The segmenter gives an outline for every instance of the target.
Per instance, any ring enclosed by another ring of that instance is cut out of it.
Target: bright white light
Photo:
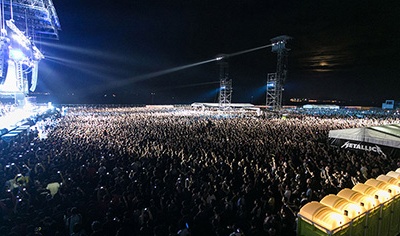
[[[18,29],[13,22],[13,20],[7,20],[6,23],[9,28],[13,31],[12,37],[20,44],[26,48],[29,49],[29,47],[31,44],[30,40]]]
[[[43,58],[45,57],[43,55],[35,45],[33,45],[29,38],[26,37],[23,32],[19,30],[17,26],[16,27],[13,20],[7,20],[6,23],[7,25],[12,31],[11,37],[19,44],[26,49],[29,50],[33,52],[33,56],[35,60],[39,60]]]
[[[275,83],[271,82],[270,82],[268,83],[267,84],[267,88],[271,88],[275,87]]]
[[[215,59],[217,60],[222,60],[223,58],[224,57],[220,56]]]
[[[17,61],[25,59],[25,55],[24,54],[20,49],[16,49],[12,48],[13,49],[10,49],[9,53],[9,57],[14,60]]]
[[[40,60],[40,59],[44,58],[44,56],[35,45],[32,47],[34,53],[34,57],[36,60]]]
[[[33,110],[34,106],[34,105],[30,103],[26,98],[25,101],[24,110]]]
[[[21,38],[20,36],[16,34],[12,34],[11,37],[20,45],[27,49],[29,49],[29,42],[27,42],[25,38]]]
[[[4,128],[9,129],[9,130],[18,126],[21,121],[25,119],[30,117],[33,113],[30,111],[22,109],[15,109],[17,110],[8,113],[0,118],[0,128]]]

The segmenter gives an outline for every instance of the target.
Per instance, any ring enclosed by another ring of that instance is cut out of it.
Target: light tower
[[[287,73],[287,56],[289,49],[286,48],[286,42],[292,38],[286,35],[282,35],[271,39],[272,47],[271,51],[277,53],[277,68],[275,73],[269,73],[267,76],[266,101],[266,105],[271,107],[275,110],[281,109],[282,105],[282,98],[283,86],[286,79]]]
[[[228,71],[229,67],[227,59],[227,55],[221,54],[216,57],[217,62],[219,66],[219,75],[220,83],[219,100],[219,104],[220,108],[229,107],[230,107],[231,102],[232,90],[232,82],[229,78],[229,74]]]

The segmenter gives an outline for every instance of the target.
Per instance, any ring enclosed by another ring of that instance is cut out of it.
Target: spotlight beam
[[[122,80],[110,82],[113,83],[106,86],[100,86],[91,90],[94,92],[100,92],[105,90],[106,89],[121,87],[123,87],[135,82],[146,80],[154,78],[165,75],[182,70],[206,64],[220,60],[222,59],[218,57],[211,59],[202,61],[186,65],[176,67],[164,70],[146,74],[133,77]],[[271,44],[267,44],[269,45],[265,45],[258,47],[245,50],[236,52],[229,54],[225,54],[225,57],[232,57],[248,53],[266,48],[270,47],[273,45]]]
[[[51,59],[47,58],[48,60],[46,61],[51,61],[51,62],[59,64],[68,68],[74,69],[85,74],[94,76],[96,78],[103,80],[109,80],[109,77],[105,75],[100,74],[95,70],[93,70],[86,68],[74,66],[72,63],[68,63],[64,61],[64,62],[61,60]]]
[[[227,55],[227,57],[232,57],[244,54],[255,51],[270,47],[273,45],[271,44],[267,44],[269,45],[266,45],[254,48],[241,51],[233,53]]]
[[[168,74],[178,71],[201,65],[209,63],[218,60],[216,59],[209,59],[211,60],[207,60],[190,64],[176,67],[160,71],[147,74],[131,78],[126,79],[120,82],[125,83],[130,83],[133,79],[135,83],[136,82],[139,81],[153,78]]]
[[[162,91],[171,89],[182,88],[194,87],[199,86],[213,84],[218,84],[221,82],[219,81],[211,81],[213,82],[209,82],[197,83],[184,85],[171,87],[166,87],[156,90],[158,91]]]
[[[109,73],[111,74],[115,71],[111,69],[103,66],[103,67],[93,64],[87,62],[83,62],[81,61],[68,59],[64,58],[60,58],[51,56],[46,56],[46,59],[49,61],[57,63],[79,70],[85,70],[82,68],[87,68],[85,69],[89,71],[90,70],[93,72],[101,72],[102,74]],[[94,74],[96,73],[91,73]]]
[[[75,54],[83,55],[88,57],[97,58],[95,59],[102,58],[119,62],[127,63],[127,57],[121,56],[108,51],[97,50],[79,47],[67,45],[53,43],[51,42],[40,42],[41,45],[53,48],[54,49],[58,49],[64,51],[71,52]],[[130,62],[128,63],[132,63],[134,62]]]
[[[126,85],[126,83],[135,82],[139,81],[153,78],[172,73],[178,71],[201,65],[209,63],[220,60],[222,59],[218,57],[216,58],[215,58],[199,62],[181,66],[176,67],[160,71],[147,74],[131,78],[126,79],[120,82],[122,86]],[[259,50],[272,46],[272,44],[262,46],[258,47],[237,52],[229,54],[226,54],[226,57],[232,57],[240,55]]]

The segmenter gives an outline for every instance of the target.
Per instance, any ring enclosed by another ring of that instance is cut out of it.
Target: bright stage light
[[[24,33],[19,30],[17,26],[13,23],[15,21],[11,20],[7,20],[6,23],[6,24],[13,32],[12,37],[20,43],[25,47],[29,48],[29,46],[31,43],[29,39],[24,35]]]
[[[35,106],[33,105],[35,104],[33,104],[25,98],[25,104],[23,108],[25,109],[23,110],[29,111],[33,110]]]
[[[270,82],[268,83],[267,84],[267,88],[274,88],[275,87],[275,83],[271,82]]]
[[[11,34],[11,38],[15,40],[18,44],[27,49],[29,49],[29,45],[27,41],[23,38],[22,39],[19,35],[15,34]]]
[[[27,50],[31,51],[33,55],[33,59],[35,60],[39,60],[44,58],[43,54],[40,52],[38,48],[34,45],[33,44],[30,39],[25,36],[23,32],[22,32],[17,28],[13,22],[13,20],[7,20],[6,22],[7,26],[11,29],[12,33],[10,34],[12,39],[13,39],[21,46]]]
[[[25,59],[26,57],[25,55],[20,49],[16,48],[11,48],[9,52],[9,57],[15,61],[19,61]]]
[[[38,61],[39,60],[43,59],[44,57],[44,56],[40,51],[34,44],[32,48],[33,52],[33,55],[34,59]]]

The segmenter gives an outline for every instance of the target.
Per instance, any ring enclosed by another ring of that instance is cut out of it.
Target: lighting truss
[[[0,17],[1,21],[0,54],[0,98],[3,94],[14,93],[17,102],[17,97],[23,97],[34,91],[37,85],[38,73],[38,67],[39,61],[45,57],[34,43],[41,39],[58,39],[58,33],[61,29],[60,23],[52,1],[53,0],[0,0],[1,5],[0,8],[1,12]]]
[[[270,107],[274,109],[279,109],[281,108],[282,98],[282,85],[278,80],[277,73],[270,73],[267,75],[267,79],[266,98],[266,106]]]
[[[21,46],[25,49],[31,51],[32,57],[31,59],[34,60],[40,60],[44,58],[44,56],[34,44],[17,28],[13,22],[13,20],[7,20],[6,23],[9,28],[12,32],[14,36],[13,39]]]
[[[220,81],[219,102],[219,106],[222,108],[226,108],[230,107],[232,94],[232,82],[229,78],[229,74],[228,72],[229,66],[227,60],[228,55],[225,55],[221,54],[216,57],[217,62],[219,66],[219,77]]]
[[[284,85],[287,75],[287,55],[289,50],[286,46],[287,41],[291,39],[291,37],[284,35],[273,38],[270,40],[272,44],[271,43],[272,48],[271,51],[277,53],[277,68],[275,73],[269,73],[267,77],[267,88],[266,101],[266,105],[271,107],[275,110],[278,110],[282,108],[282,93],[284,89]]]
[[[58,32],[61,28],[59,20],[54,6],[52,0],[2,0],[4,19],[2,20],[13,20],[17,28],[25,31],[26,36],[34,39],[39,38],[43,38],[58,39]]]

